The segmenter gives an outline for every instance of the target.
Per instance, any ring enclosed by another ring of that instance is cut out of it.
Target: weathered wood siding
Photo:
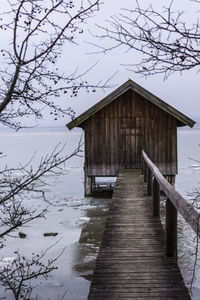
[[[159,168],[164,175],[173,175],[177,174],[177,120],[141,96],[129,90],[92,116],[82,124],[85,134],[85,171],[87,176],[116,176],[121,168],[141,168],[141,154],[143,148],[150,158]]]

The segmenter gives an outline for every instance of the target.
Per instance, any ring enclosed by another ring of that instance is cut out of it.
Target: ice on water
[[[15,258],[14,251],[20,251],[24,256],[29,256],[32,251],[42,252],[58,240],[59,241],[48,253],[49,257],[54,257],[60,253],[64,247],[65,251],[57,263],[58,270],[49,277],[49,281],[43,280],[41,285],[36,289],[40,300],[47,299],[57,299],[57,295],[62,295],[67,289],[67,300],[79,300],[80,296],[86,299],[89,288],[92,271],[100,243],[99,236],[99,230],[103,231],[103,227],[108,209],[109,199],[84,198],[83,183],[83,165],[84,159],[80,157],[74,157],[63,166],[62,175],[52,175],[44,177],[49,186],[43,188],[47,189],[48,201],[54,205],[48,205],[41,200],[37,195],[33,195],[27,198],[28,205],[41,209],[47,206],[48,212],[45,219],[38,219],[29,224],[25,227],[19,229],[27,235],[26,239],[19,239],[17,230],[14,234],[16,238],[8,237],[5,243],[5,247],[1,249],[0,259],[0,268],[11,265]],[[36,153],[32,163],[36,166],[41,157],[52,151],[58,143],[66,143],[65,153],[68,154],[74,150],[80,139],[81,131],[77,130],[69,132],[64,128],[47,128],[29,129],[18,132],[7,130],[0,130],[1,147],[0,152],[6,155],[1,161],[1,167],[6,164],[10,166],[17,166],[20,162],[25,163]],[[176,186],[178,190],[183,196],[187,197],[189,192],[200,183],[200,178],[199,174],[200,168],[196,163],[191,162],[190,157],[195,158],[199,158],[199,145],[200,129],[188,130],[187,129],[178,131],[178,156],[179,174],[176,179]],[[194,247],[194,236],[183,220],[180,220],[179,229],[179,250],[180,255],[179,262],[185,281],[189,282],[191,274],[193,258],[190,253]],[[44,232],[56,232],[59,234],[55,237],[44,237]],[[197,300],[196,296],[197,292],[198,286],[194,285],[194,291],[193,300]],[[197,270],[197,278],[200,279],[200,270]],[[7,300],[11,299],[8,293],[6,293]],[[0,294],[4,291],[1,287]],[[21,175],[16,173],[13,176]]]

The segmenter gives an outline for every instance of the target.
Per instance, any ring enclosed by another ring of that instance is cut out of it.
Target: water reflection
[[[73,269],[77,274],[77,275],[82,277],[91,282],[96,259],[101,242],[108,211],[111,197],[107,198],[90,198],[90,207],[86,210],[85,214],[85,218],[80,219],[82,229],[79,240],[79,244],[77,246],[74,264]]]

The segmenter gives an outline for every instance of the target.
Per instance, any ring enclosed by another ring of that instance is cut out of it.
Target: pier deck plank
[[[146,196],[146,187],[140,170],[121,170],[118,177],[109,212],[105,228],[102,242],[96,263],[93,280],[91,284],[88,300],[94,300],[107,299],[112,300],[116,299],[121,300],[126,300],[132,299],[143,300],[152,299],[159,300],[171,299],[182,300],[191,299],[187,289],[184,284],[179,268],[176,262],[173,258],[166,257],[165,252],[165,241],[163,228],[160,219],[152,216],[152,211],[150,198]]]

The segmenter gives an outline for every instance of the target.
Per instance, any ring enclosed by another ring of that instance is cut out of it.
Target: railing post
[[[153,178],[152,189],[152,198],[153,212],[153,216],[158,216],[159,218],[160,214],[160,187],[155,177]]]
[[[141,158],[141,174],[144,174],[144,160],[142,155]]]
[[[148,168],[146,163],[144,159],[144,182],[147,182],[147,170]]]
[[[147,195],[149,195],[149,197],[152,193],[152,173],[150,168],[148,166],[147,171]]]
[[[170,257],[174,257],[177,261],[177,211],[176,209],[169,199],[167,199],[166,202],[166,255]]]

